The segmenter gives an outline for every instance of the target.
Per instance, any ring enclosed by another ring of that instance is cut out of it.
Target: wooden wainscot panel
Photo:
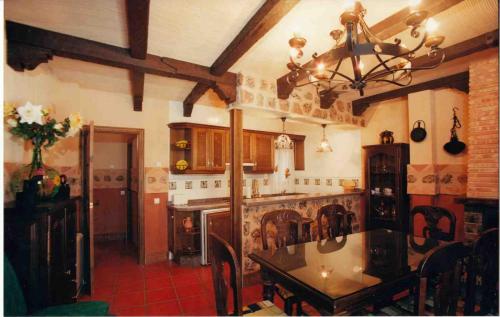
[[[145,241],[145,262],[146,264],[164,261],[167,259],[167,207],[168,193],[145,193],[144,206],[144,227],[145,235],[144,233]],[[160,204],[154,204],[154,198],[160,198]]]

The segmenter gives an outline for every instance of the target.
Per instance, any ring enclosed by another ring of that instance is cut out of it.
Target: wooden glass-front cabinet
[[[204,128],[192,128],[192,170],[202,172],[202,171],[213,172],[224,172],[226,167],[226,162],[227,132],[223,130]]]
[[[367,229],[385,228],[403,231],[408,231],[409,213],[409,201],[407,193],[407,189],[406,170],[409,163],[409,145],[404,143],[396,143],[398,144],[376,145],[364,146],[366,156],[365,167],[365,181],[367,209],[366,224]]]
[[[253,164],[252,170],[246,170],[246,173],[272,173],[274,170],[274,135],[270,134],[250,132],[243,132],[243,162]]]

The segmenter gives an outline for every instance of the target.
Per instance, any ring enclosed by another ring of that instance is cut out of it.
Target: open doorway
[[[118,261],[126,260],[131,263],[144,264],[143,208],[144,144],[144,131],[140,129],[119,128],[94,126],[91,124],[84,129],[82,146],[83,170],[83,200],[86,238],[86,278],[88,291],[92,294],[96,270]]]

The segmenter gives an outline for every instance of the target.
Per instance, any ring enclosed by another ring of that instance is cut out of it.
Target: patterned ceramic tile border
[[[462,164],[436,165],[430,164],[410,165],[407,166],[407,183],[408,181],[407,192],[410,194],[414,194],[433,195],[440,194],[461,195],[466,193],[467,177],[467,170],[466,165]]]
[[[127,169],[95,169],[93,175],[94,173],[94,188],[100,189],[109,188],[127,188]]]
[[[315,219],[318,209],[323,206],[329,204],[342,204],[347,210],[351,210],[355,215],[355,219],[353,219],[353,231],[359,232],[360,206],[361,195],[347,195],[336,198],[309,200],[282,204],[250,207],[243,208],[243,258],[244,274],[252,273],[259,270],[259,265],[248,258],[248,254],[262,249],[262,243],[260,231],[260,222],[263,215],[270,211],[284,208],[297,210],[303,217]],[[311,231],[313,240],[317,240],[318,238],[316,221],[311,224]]]
[[[170,186],[168,180],[168,168],[160,167],[145,167],[145,193],[164,193],[168,192]]]
[[[79,166],[63,166],[57,167],[53,167],[61,173],[68,177],[68,183],[70,184],[71,192],[71,196],[77,196],[81,194],[81,174]],[[4,201],[6,202],[15,200],[15,192],[12,191],[10,184],[12,174],[23,166],[24,164],[8,162],[4,162]]]
[[[365,118],[352,115],[352,106],[350,102],[345,102],[341,100],[337,100],[331,108],[327,110],[321,109],[319,103],[319,98],[314,87],[308,86],[294,89],[288,100],[282,100],[277,98],[277,91],[276,84],[274,80],[259,79],[252,76],[246,75],[240,73],[238,76],[237,99],[236,104],[239,106],[245,106],[257,108],[263,108],[276,111],[293,113],[298,115],[329,120],[335,123],[344,124],[349,124],[357,126],[365,126]]]

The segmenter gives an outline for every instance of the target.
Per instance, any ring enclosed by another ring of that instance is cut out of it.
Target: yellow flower
[[[13,114],[14,113],[16,108],[15,108],[14,104],[10,103],[4,103],[4,117],[7,117]]]
[[[55,186],[59,186],[61,184],[61,180],[59,175],[56,175],[53,180],[53,182]]]
[[[48,116],[49,114],[53,112],[53,108],[51,106],[47,106],[49,107],[46,107],[42,109],[42,113],[44,116]]]
[[[80,114],[78,113],[74,113],[76,114],[72,114],[69,116],[70,124],[70,128],[73,129],[81,129],[83,122],[83,120]]]

